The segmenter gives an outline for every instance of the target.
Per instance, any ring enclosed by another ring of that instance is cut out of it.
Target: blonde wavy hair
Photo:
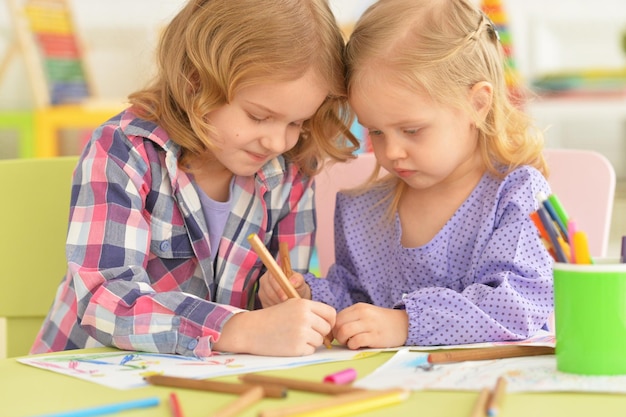
[[[530,118],[518,108],[511,99],[505,78],[506,59],[496,29],[486,15],[469,0],[379,0],[367,9],[357,23],[346,47],[346,56],[348,93],[360,87],[362,69],[373,66],[383,69],[388,77],[410,90],[425,92],[438,102],[464,109],[475,116],[475,123],[478,131],[480,152],[487,171],[497,176],[503,176],[522,165],[531,165],[547,176],[547,167],[542,153],[544,142],[542,133],[532,126]],[[484,121],[480,121],[468,100],[468,90],[475,84],[484,81],[490,83],[493,89],[492,107]],[[398,201],[404,182],[387,178],[382,182],[396,187],[394,201]],[[376,174],[370,180],[375,182]]]
[[[207,120],[206,115],[231,101],[241,88],[262,83],[290,81],[299,78],[312,67],[329,88],[330,93],[312,118],[304,124],[297,145],[285,154],[286,159],[295,163],[304,174],[313,175],[320,170],[325,159],[340,161],[348,160],[358,147],[358,140],[348,131],[353,115],[347,104],[343,55],[345,44],[342,34],[326,0],[190,0],[165,29],[158,47],[158,69],[156,77],[146,88],[130,95],[129,100],[140,116],[161,125],[182,149],[179,165],[184,168],[191,155],[201,156],[216,146],[209,138],[214,129]]]

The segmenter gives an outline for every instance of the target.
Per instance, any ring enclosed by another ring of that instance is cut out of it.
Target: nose
[[[393,135],[387,135],[385,142],[384,148],[385,156],[390,160],[395,160],[402,159],[406,157],[406,153],[404,148],[402,144],[402,139],[398,138]]]
[[[271,153],[277,154],[281,154],[287,151],[294,146],[297,139],[298,133],[293,139],[294,133],[290,131],[289,127],[281,126],[274,126],[263,135],[260,141],[262,146]]]

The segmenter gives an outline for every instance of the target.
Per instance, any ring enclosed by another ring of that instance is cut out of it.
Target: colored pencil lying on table
[[[493,390],[490,396],[487,406],[487,415],[490,417],[494,417],[498,414],[506,393],[507,381],[503,376],[499,377]]]
[[[468,361],[488,360],[506,358],[527,356],[548,355],[555,353],[555,348],[547,346],[532,346],[510,345],[508,346],[500,346],[472,349],[445,350],[438,352],[433,352],[428,355],[428,362],[432,364],[438,364]]]
[[[491,394],[489,388],[483,388],[477,398],[471,413],[469,417],[484,417],[486,412],[487,406],[488,401]]]
[[[197,390],[223,393],[240,395],[252,388],[253,384],[244,384],[224,382],[177,377],[162,375],[149,375],[143,379],[150,384],[154,385]],[[264,385],[265,393],[265,397],[272,398],[284,398],[287,394],[286,386],[280,384]]]
[[[158,406],[160,402],[159,397],[150,397],[142,399],[133,400],[117,403],[98,406],[62,412],[42,415],[37,417],[93,417],[114,414],[124,411],[145,408]]]
[[[278,385],[290,389],[307,392],[334,395],[358,391],[363,391],[363,389],[353,387],[349,385],[341,385],[310,381],[305,380],[271,376],[255,374],[246,374],[239,377],[240,380],[249,384],[257,384],[265,386]]]
[[[176,393],[175,392],[171,392],[169,398],[170,408],[172,412],[172,417],[184,417],[184,416],[180,402]]]
[[[317,400],[313,402],[276,409],[263,410],[259,413],[259,417],[311,417],[316,416],[333,417],[352,416],[378,408],[399,403],[407,399],[410,395],[409,391],[402,389],[392,389],[388,390],[367,390],[337,395],[325,400]]]
[[[239,396],[238,398],[220,409],[211,415],[211,417],[233,417],[237,415],[247,408],[263,399],[264,397],[264,388],[260,386],[252,386],[252,387]]]

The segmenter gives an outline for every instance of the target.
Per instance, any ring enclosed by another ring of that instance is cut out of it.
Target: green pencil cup
[[[554,263],[554,290],[556,341],[556,353],[557,369],[562,372],[586,375],[626,375],[626,266],[613,259],[599,259],[592,265]]]

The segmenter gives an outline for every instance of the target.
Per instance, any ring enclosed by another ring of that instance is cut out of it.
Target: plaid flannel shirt
[[[255,305],[255,284],[265,270],[246,238],[256,232],[273,254],[277,253],[279,239],[290,243],[292,268],[301,273],[307,271],[314,240],[315,217],[312,179],[304,176],[293,166],[280,157],[268,162],[255,176],[235,178],[232,210],[220,242],[215,263],[212,256],[208,230],[197,193],[188,174],[178,168],[179,148],[159,126],[139,118],[127,109],[97,129],[83,152],[73,177],[70,218],[66,248],[68,263],[67,275],[59,287],[56,298],[31,351],[37,353],[105,345],[131,350],[201,356],[208,356],[226,321],[233,315]]]

